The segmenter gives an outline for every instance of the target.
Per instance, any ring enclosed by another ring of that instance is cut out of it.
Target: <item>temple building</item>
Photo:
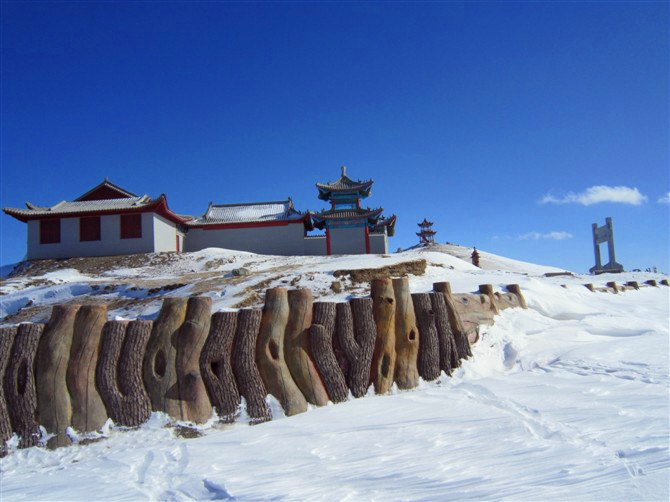
[[[200,217],[179,215],[169,210],[165,194],[153,200],[148,195],[138,196],[106,180],[73,201],[63,201],[51,207],[38,206],[28,202],[25,209],[3,208],[4,213],[28,224],[27,259],[62,258],[84,256],[111,256],[137,253],[195,251],[213,247],[275,255],[315,255],[388,253],[388,236],[393,236],[396,217],[383,218],[381,209],[361,208],[361,200],[369,196],[373,181],[354,181],[346,176],[346,168],[342,167],[342,176],[332,183],[316,183],[319,199],[330,203],[330,208],[319,212],[297,211],[290,197],[284,201],[229,204],[210,204]],[[325,230],[325,235],[308,235],[315,229]]]
[[[313,229],[310,213],[301,213],[294,208],[292,199],[288,197],[287,201],[213,205],[211,202],[206,212],[201,216],[186,222],[187,234],[185,251],[195,251],[211,247],[215,247],[252,252],[260,254],[289,255],[306,255],[305,246],[306,232]]]
[[[330,183],[316,183],[319,194],[319,199],[331,203],[331,208],[311,215],[316,229],[326,229],[326,254],[382,254],[388,252],[388,237],[393,236],[396,219],[395,215],[386,219],[382,217],[383,208],[370,209],[361,207],[361,200],[367,198],[370,194],[373,180],[361,181],[354,181],[347,176],[346,167],[342,166],[340,179]]]
[[[184,217],[177,215],[168,208],[166,196],[161,194],[157,199],[151,199],[148,195],[138,196],[106,180],[72,201],[62,201],[53,206],[45,207],[26,202],[26,209],[12,208],[2,209],[5,213],[27,224],[27,259],[63,258],[85,256],[106,256],[171,251],[178,252],[184,249]]]

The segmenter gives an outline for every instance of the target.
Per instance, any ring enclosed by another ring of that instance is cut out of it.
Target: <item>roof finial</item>
[[[346,176],[346,166],[342,165],[344,166],[341,166],[342,177]]]

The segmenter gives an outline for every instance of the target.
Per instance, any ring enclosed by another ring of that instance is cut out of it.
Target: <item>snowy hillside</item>
[[[164,295],[206,294],[214,298],[214,310],[258,303],[263,289],[275,286],[310,287],[320,299],[340,299],[369,292],[366,284],[350,273],[334,275],[335,271],[396,266],[408,271],[412,292],[429,291],[433,282],[449,280],[455,293],[476,291],[479,284],[492,283],[497,291],[510,282],[520,284],[529,308],[504,310],[473,348],[474,356],[451,376],[387,396],[369,396],[286,418],[272,397],[274,420],[258,426],[207,424],[197,438],[183,439],[161,414],[154,414],[151,421],[135,431],[121,431],[109,422],[101,441],[49,451],[37,448],[14,451],[2,461],[2,500],[267,500],[411,500],[488,499],[667,500],[670,496],[669,356],[670,288],[664,286],[620,293],[589,292],[582,284],[662,279],[657,275],[636,272],[609,276],[543,276],[558,269],[515,261],[480,251],[482,270],[466,262],[472,249],[443,246],[383,256],[285,258],[209,249],[198,253],[149,257],[143,262],[121,263],[102,271],[103,263],[63,261],[42,270],[32,268],[2,281],[2,322],[46,319],[48,304],[71,301],[108,302],[113,316],[153,318]],[[424,271],[415,263],[426,260]]]

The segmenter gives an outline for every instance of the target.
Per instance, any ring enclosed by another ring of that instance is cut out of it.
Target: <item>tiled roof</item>
[[[52,217],[71,217],[91,215],[131,213],[147,212],[152,211],[177,224],[183,224],[188,217],[182,217],[172,212],[168,207],[165,194],[154,200],[145,195],[141,197],[135,197],[67,202],[63,201],[51,207],[42,207],[26,202],[26,209],[14,208],[3,208],[5,213],[21,221],[26,222],[30,220]]]
[[[346,175],[346,167],[342,166],[342,174],[340,178],[334,182],[324,183],[315,183],[320,192],[319,198],[323,199],[329,192],[343,192],[356,191],[363,192],[363,195],[367,196],[373,183],[373,180],[360,181],[362,180],[354,181]]]
[[[27,209],[13,208],[6,208],[5,212],[14,215],[32,216],[63,215],[75,213],[97,212],[112,211],[126,209],[134,209],[152,204],[153,201],[146,195],[139,197],[134,197],[114,199],[83,201],[63,201],[51,207],[44,207],[35,205],[29,202],[26,203]]]
[[[294,209],[292,200],[290,198],[285,201],[219,205],[210,204],[205,214],[200,217],[188,222],[188,225],[204,225],[221,224],[244,223],[266,222],[275,221],[290,221],[303,220],[306,216]]]
[[[312,213],[312,218],[325,220],[359,218],[378,218],[381,214],[384,208],[370,209],[357,208],[355,209],[349,209],[345,210],[331,209],[330,210],[317,213]]]

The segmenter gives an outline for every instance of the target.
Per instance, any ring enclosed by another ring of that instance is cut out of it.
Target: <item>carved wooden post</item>
[[[496,302],[496,298],[494,294],[493,284],[484,284],[479,286],[479,293],[488,296],[490,300],[490,305],[492,313],[495,315],[499,314],[500,312]]]
[[[176,369],[177,339],[180,329],[186,318],[188,298],[171,298],[164,298],[160,312],[156,320],[154,321],[143,364],[143,379],[154,411],[161,411],[176,419],[181,419],[181,406],[177,394],[173,389],[177,387],[178,382]]]
[[[589,291],[594,292],[595,292],[595,288],[593,284],[591,283],[586,283],[588,284],[584,284],[584,285]],[[509,291],[509,287],[508,285],[508,289]]]
[[[233,369],[240,393],[245,399],[247,412],[251,424],[256,424],[272,420],[271,412],[265,399],[267,392],[256,364],[256,345],[262,314],[260,309],[241,309],[238,314],[238,324],[233,346]]]
[[[419,373],[422,378],[429,381],[437,379],[440,374],[438,336],[430,296],[428,293],[413,293],[412,297],[414,308],[421,337],[421,341],[419,349],[418,366]]]
[[[460,316],[456,308],[449,282],[437,282],[433,284],[434,291],[441,292],[444,296],[449,318],[450,327],[456,344],[456,351],[459,359],[471,357],[472,355],[467,335]],[[460,365],[459,362],[455,367],[452,362],[452,369]]]
[[[506,287],[508,291],[513,294],[517,297],[519,301],[519,305],[524,309],[528,308],[524,297],[518,284],[508,284]],[[594,290],[590,288],[592,291]]]
[[[71,427],[80,432],[98,431],[107,420],[107,412],[101,397],[98,392],[95,380],[96,368],[99,355],[99,349],[102,330],[107,319],[107,308],[103,305],[90,305],[81,307],[77,313],[74,323],[73,337],[70,352],[69,364],[66,375],[67,387],[71,397],[72,407]]]
[[[373,279],[371,283],[371,296],[373,300],[373,315],[376,327],[376,338],[373,353],[370,380],[374,384],[375,392],[379,394],[389,393],[393,383],[396,359],[395,342],[395,315],[396,311],[394,291],[391,279]]]
[[[449,322],[445,299],[442,293],[436,292],[434,293],[429,293],[432,307],[434,313],[435,325],[438,337],[439,355],[439,363],[440,369],[450,376],[453,369],[452,362],[457,360],[455,343]]]
[[[615,281],[610,281],[606,283],[607,287],[611,289],[614,292],[612,293],[618,294],[621,290],[621,289],[617,284]]]
[[[71,401],[66,382],[66,377],[73,335],[75,318],[80,305],[55,305],[52,310],[51,317],[40,340],[37,353],[35,370],[36,378],[38,423],[44,427],[48,433],[55,434],[47,442],[47,447],[52,448],[70,445],[71,441],[66,432],[67,427],[71,426],[72,410]]]
[[[395,326],[396,356],[396,364],[394,374],[394,379],[399,389],[410,389],[418,386],[419,376],[417,365],[417,360],[420,341],[419,331],[416,325],[416,318],[409,288],[408,278],[393,279],[394,296],[396,301]]]
[[[4,327],[0,328],[0,383],[4,382],[6,370],[9,362],[12,346],[16,335],[17,329],[15,325],[10,327]],[[12,437],[12,429],[4,389],[4,385],[0,385],[0,458],[6,456],[7,452],[7,448],[6,441]]]
[[[328,395],[313,360],[309,337],[309,330],[312,323],[312,317],[313,303],[311,291],[307,289],[288,290],[289,315],[284,338],[284,350],[286,363],[296,384],[309,403],[322,406],[328,403]]]
[[[138,426],[148,420],[151,410],[151,403],[142,381],[142,364],[145,351],[151,332],[151,321],[108,321],[104,326],[96,376],[99,390],[109,415],[116,424],[131,427]]]
[[[652,279],[648,280],[646,280],[645,283],[646,284],[653,287],[658,287],[657,281]]]
[[[626,286],[631,287],[636,290],[639,290],[640,288],[639,283],[636,281],[629,281],[625,283]]]
[[[371,298],[354,298],[348,303],[337,303],[336,331],[341,345],[346,354],[350,364],[348,383],[354,397],[361,397],[366,394],[369,382],[371,363],[376,336],[376,328],[373,315],[373,302]]]
[[[9,362],[5,372],[4,387],[8,410],[13,431],[20,437],[19,448],[26,448],[36,445],[40,439],[41,433],[36,419],[37,409],[37,396],[34,371],[34,363],[40,338],[44,329],[44,324],[34,324],[24,323],[19,325],[14,341]]]
[[[307,401],[293,380],[284,358],[284,335],[288,320],[289,310],[287,290],[283,288],[274,288],[266,290],[264,310],[258,337],[256,352],[256,361],[262,378],[267,390],[279,400],[286,415],[290,416],[307,411]]]
[[[176,356],[177,388],[168,391],[168,397],[172,397],[172,392],[176,390],[176,398],[180,402],[181,414],[181,420],[202,423],[206,422],[212,415],[212,408],[200,371],[200,355],[210,329],[212,299],[208,297],[192,297],[188,300],[186,317],[184,323],[180,329],[176,341],[177,352]]]
[[[670,281],[669,283],[668,279],[663,279],[659,281],[659,284],[666,286],[670,286]]]
[[[202,350],[200,358],[200,365],[201,373],[211,401],[215,408],[222,422],[231,423],[235,421],[239,411],[240,397],[235,380],[232,365],[232,349],[237,323],[237,312],[217,312],[212,317],[209,335]]]
[[[315,302],[313,306],[313,323],[309,332],[309,336],[311,343],[312,353],[314,357],[316,366],[321,376],[330,399],[334,403],[347,401],[349,391],[346,383],[346,379],[343,373],[333,350],[333,339],[335,332],[336,304],[331,302]]]

